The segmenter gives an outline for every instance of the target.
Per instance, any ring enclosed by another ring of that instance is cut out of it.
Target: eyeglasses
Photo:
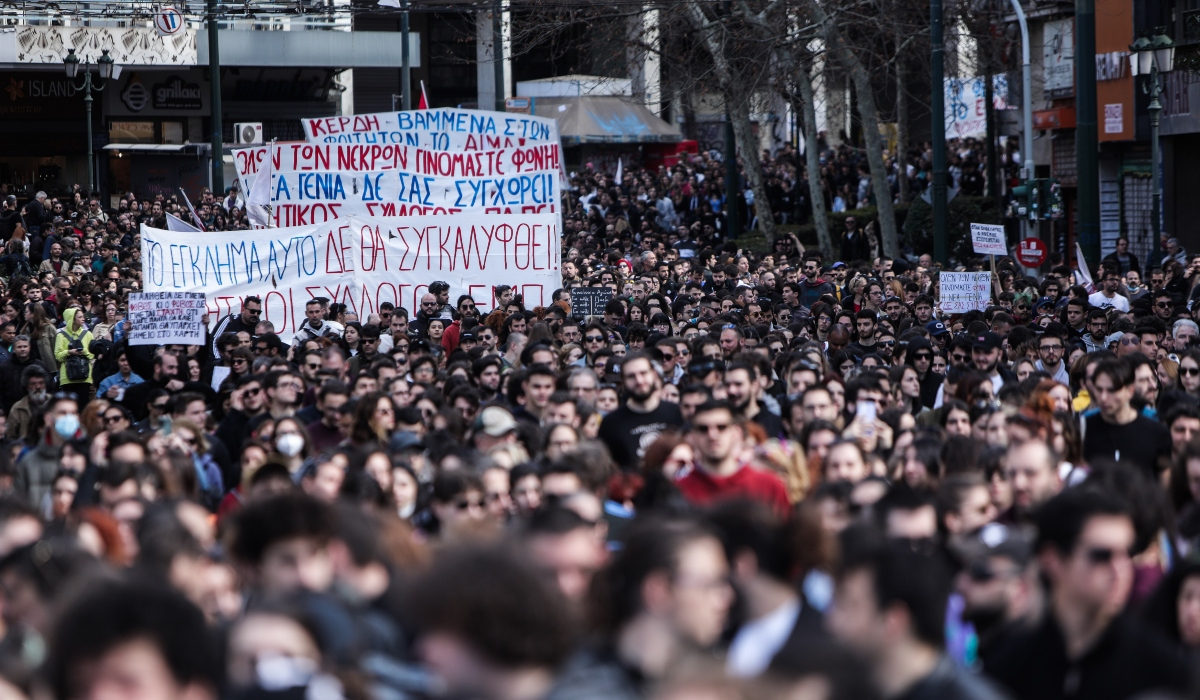
[[[1046,351],[1062,351],[1065,347],[1061,345],[1042,345],[1039,350]]]

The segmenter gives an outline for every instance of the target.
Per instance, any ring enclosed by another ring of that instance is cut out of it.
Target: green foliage
[[[840,243],[840,237],[845,228],[844,223],[846,218],[851,216],[855,217],[860,228],[864,228],[870,223],[876,221],[878,214],[876,207],[864,207],[864,208],[842,212],[826,212],[830,222],[830,232],[831,240],[836,252]],[[797,236],[806,247],[816,248],[818,245],[816,227],[811,221],[797,228]],[[911,205],[904,203],[894,205],[898,229],[903,230]],[[902,239],[901,248],[905,244]]]
[[[995,224],[1004,224],[1002,214],[992,197],[970,197],[959,195],[949,203],[947,214],[948,251],[951,257],[961,260],[974,256],[971,246],[970,223]],[[916,254],[933,253],[933,208],[918,196],[912,203],[902,228],[903,236],[901,248],[910,246]]]

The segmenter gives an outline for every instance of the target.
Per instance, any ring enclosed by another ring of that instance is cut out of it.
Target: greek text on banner
[[[952,314],[965,313],[972,310],[987,310],[991,297],[991,272],[942,272],[939,277],[940,297],[940,308],[943,314]]]
[[[440,150],[488,150],[524,145],[528,143],[560,143],[557,122],[549,118],[489,111],[443,108],[307,119],[301,119],[307,141],[315,143],[376,144],[400,144]]]
[[[385,301],[415,312],[420,298],[433,281],[447,281],[453,300],[460,294],[471,294],[481,309],[495,308],[494,287],[502,284],[512,286],[525,297],[527,308],[550,304],[552,292],[562,285],[559,217],[548,214],[502,215],[462,214],[451,216],[408,217],[347,217],[309,226],[230,232],[210,232],[201,237],[142,226],[141,242],[144,290],[204,293],[212,320],[239,309],[242,298],[253,295],[263,299],[264,319],[274,322],[278,334],[295,331],[304,321],[304,304],[313,297],[326,297],[337,303],[343,303],[363,321]]]
[[[128,312],[131,328],[128,336],[130,345],[156,345],[169,344],[204,345],[205,339],[203,316],[206,312],[206,302],[204,293],[184,292],[129,293]]]

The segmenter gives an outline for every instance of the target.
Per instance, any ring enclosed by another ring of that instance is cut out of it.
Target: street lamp
[[[1146,76],[1150,79],[1143,83],[1142,89],[1151,99],[1148,109],[1151,127],[1152,169],[1152,207],[1151,218],[1153,243],[1151,263],[1147,269],[1161,264],[1161,222],[1160,218],[1162,185],[1160,168],[1161,156],[1159,130],[1162,107],[1160,99],[1163,89],[1160,74],[1172,72],[1175,46],[1172,39],[1164,33],[1163,28],[1159,28],[1153,37],[1140,36],[1130,47],[1130,67],[1133,76]]]
[[[104,84],[93,85],[89,61],[81,61],[74,48],[70,48],[67,55],[63,60],[65,73],[68,78],[73,80],[78,77],[82,66],[83,72],[83,86],[77,86],[77,90],[84,92],[84,100],[86,109],[87,131],[88,179],[88,197],[92,196],[95,191],[94,173],[93,128],[92,105],[93,101],[92,92],[98,92],[104,89]],[[109,54],[109,50],[103,50],[101,56],[96,61],[99,79],[106,80],[112,77],[114,66],[114,60]]]

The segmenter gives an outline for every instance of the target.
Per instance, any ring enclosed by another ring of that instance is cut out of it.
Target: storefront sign
[[[73,118],[82,118],[84,111],[84,102],[73,81],[57,74],[30,72],[6,72],[0,74],[0,119],[23,120],[36,120]]]
[[[125,66],[195,65],[197,61],[196,30],[184,29],[171,36],[161,36],[155,29],[147,27],[26,26],[16,27],[15,41],[0,43],[0,63],[61,64],[68,50],[73,48],[81,61],[95,63],[106,49],[115,63]]]
[[[177,76],[173,76],[165,82],[156,84],[152,87],[153,107],[160,110],[183,110],[198,111],[202,109],[202,95],[201,86],[197,83],[190,83]]]

